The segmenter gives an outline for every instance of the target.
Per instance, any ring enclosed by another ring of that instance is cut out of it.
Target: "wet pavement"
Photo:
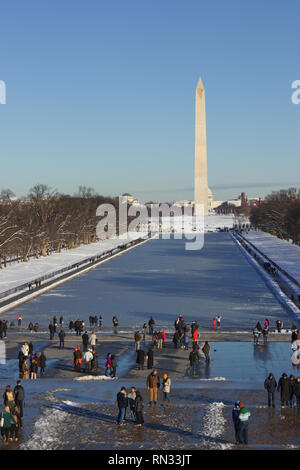
[[[19,444],[1,444],[1,448],[42,449],[219,449],[236,449],[231,418],[231,410],[236,399],[243,400],[250,409],[249,449],[300,448],[299,427],[299,414],[296,409],[279,409],[279,393],[276,394],[277,408],[271,409],[266,408],[266,394],[263,388],[263,381],[271,370],[278,380],[282,372],[298,374],[298,369],[293,367],[290,360],[291,351],[289,342],[277,342],[256,346],[251,342],[234,342],[211,342],[211,360],[208,366],[202,359],[197,375],[191,378],[188,372],[188,351],[169,348],[155,352],[155,366],[161,376],[166,371],[172,379],[171,396],[172,407],[168,408],[162,407],[162,393],[159,391],[158,406],[149,408],[145,381],[150,370],[139,371],[135,369],[133,345],[125,349],[122,343],[118,362],[117,379],[102,380],[103,372],[96,376],[77,374],[71,379],[60,375],[55,377],[57,366],[53,360],[49,362],[49,376],[36,380],[22,381],[26,394],[24,417],[24,430]],[[129,389],[134,384],[144,397],[144,427],[136,428],[130,418],[125,427],[117,426],[116,394],[123,385]],[[15,360],[9,359],[7,366],[2,366],[0,384],[1,392],[9,382],[13,387],[17,378]]]

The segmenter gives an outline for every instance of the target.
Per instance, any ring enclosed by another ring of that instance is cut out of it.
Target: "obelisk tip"
[[[204,87],[201,76],[198,81],[197,88],[197,89],[201,89],[204,90]]]

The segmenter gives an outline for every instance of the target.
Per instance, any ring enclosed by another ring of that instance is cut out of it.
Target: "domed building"
[[[128,193],[124,193],[123,195],[122,193],[122,198],[127,198],[128,203],[130,204],[134,201],[134,197],[130,194]]]

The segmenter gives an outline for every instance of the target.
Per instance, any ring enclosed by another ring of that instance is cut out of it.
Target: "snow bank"
[[[58,271],[80,263],[93,257],[100,256],[107,251],[111,251],[122,245],[139,238],[139,233],[130,233],[126,239],[113,238],[92,243],[88,245],[83,245],[77,248],[61,251],[61,253],[53,253],[47,257],[32,258],[27,262],[23,262],[11,264],[0,270],[0,293],[4,292],[30,282],[36,279],[42,278]]]
[[[257,270],[264,280],[266,284],[270,289],[283,307],[284,307],[287,312],[293,315],[297,318],[300,318],[300,311],[298,308],[281,289],[277,282],[273,280],[270,274],[268,274],[266,270],[262,268],[258,262],[253,258],[241,244],[232,234],[230,234],[235,243],[236,243],[242,252],[249,262]]]
[[[221,437],[225,432],[226,420],[223,415],[223,411],[226,405],[222,402],[214,402],[206,407],[205,414],[203,418],[203,427],[202,434],[211,439],[206,442],[208,447],[216,449],[222,449],[224,450],[229,449],[233,446],[229,443],[216,442],[212,439],[217,439]]]
[[[259,231],[257,232],[250,232],[247,234],[243,233],[243,237],[247,239],[257,248],[274,261],[279,266],[300,283],[300,246],[294,245],[287,241],[280,239],[277,237],[264,232]]]
[[[118,378],[116,377],[110,377],[103,375],[96,376],[92,375],[88,375],[84,376],[78,377],[73,380],[78,381],[97,381],[114,380]]]

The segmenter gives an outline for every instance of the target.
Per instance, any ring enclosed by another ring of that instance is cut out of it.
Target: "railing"
[[[280,272],[285,275],[288,279],[299,287],[300,287],[300,283],[276,263],[271,259],[264,253],[251,242],[249,240],[239,233],[235,232],[233,232],[235,236],[239,236],[243,241],[251,246],[266,259]]]
[[[88,257],[78,262],[60,269],[56,270],[33,279],[27,281],[27,282],[16,287],[0,293],[0,299],[7,297],[24,290],[29,289],[29,285],[33,285],[37,282],[41,284],[44,281],[48,280],[52,278],[56,278],[60,275],[66,273],[70,273],[73,271],[78,272],[100,261],[108,258],[119,252],[126,250],[130,247],[138,244],[145,240],[145,239],[140,238],[124,244],[120,245],[115,248],[106,251],[100,254]],[[29,290],[30,292],[38,290],[45,286],[39,285]]]

